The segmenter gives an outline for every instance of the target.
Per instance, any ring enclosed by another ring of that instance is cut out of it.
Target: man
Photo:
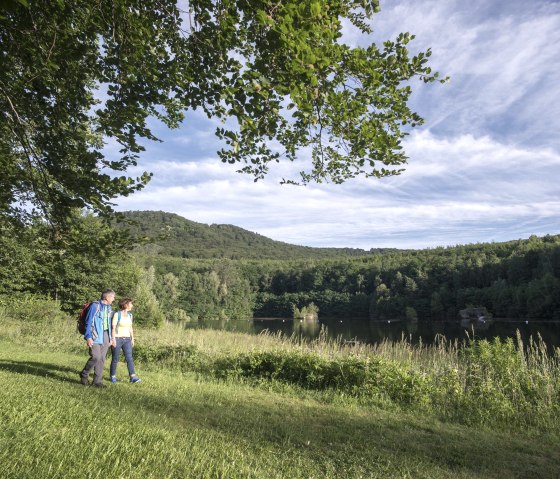
[[[89,385],[89,375],[93,368],[94,372],[92,385],[96,387],[105,387],[102,383],[102,378],[105,360],[108,349],[112,341],[112,330],[111,326],[112,316],[112,309],[111,304],[115,298],[115,293],[112,289],[108,289],[102,292],[101,300],[93,302],[88,309],[85,324],[85,331],[84,338],[89,348],[89,353],[90,357],[80,375],[82,385]]]

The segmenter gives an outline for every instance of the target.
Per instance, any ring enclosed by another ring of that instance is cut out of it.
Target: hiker
[[[107,289],[103,293],[99,301],[92,302],[87,311],[87,315],[85,321],[85,329],[84,338],[89,348],[89,358],[80,374],[81,382],[84,386],[89,384],[89,376],[93,368],[94,371],[92,386],[99,387],[105,387],[102,383],[102,378],[105,360],[107,352],[112,340],[112,329],[110,325],[112,314],[112,309],[111,305],[115,298],[115,292],[111,289]]]
[[[121,350],[123,350],[128,369],[130,381],[132,383],[138,383],[142,381],[135,373],[134,363],[132,354],[132,350],[134,346],[134,336],[132,324],[133,319],[131,311],[134,301],[130,298],[124,298],[119,303],[119,311],[114,314],[112,320],[112,359],[110,367],[111,383],[115,384],[117,381],[116,372]]]

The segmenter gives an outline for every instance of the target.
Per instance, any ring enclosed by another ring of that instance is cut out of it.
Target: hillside
[[[369,251],[352,248],[317,248],[293,245],[268,238],[233,225],[216,224],[208,225],[191,221],[175,214],[158,211],[129,211],[122,214],[132,222],[128,227],[133,238],[139,242],[138,251],[156,254],[187,258],[198,258],[205,259],[218,258],[241,259],[307,259],[363,256],[388,251],[383,249]]]

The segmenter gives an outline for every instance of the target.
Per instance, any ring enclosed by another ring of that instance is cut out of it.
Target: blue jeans
[[[125,337],[121,338],[117,337],[116,340],[116,346],[112,350],[112,359],[110,367],[110,376],[116,376],[116,371],[118,363],[120,356],[121,349],[123,350],[128,369],[129,375],[131,376],[135,375],[135,371],[133,358],[132,353],[132,343],[130,337]]]

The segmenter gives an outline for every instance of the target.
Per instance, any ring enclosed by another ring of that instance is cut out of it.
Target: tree
[[[158,301],[153,291],[155,279],[155,271],[153,265],[142,273],[137,283],[134,296],[135,306],[135,321],[139,324],[157,328],[163,324],[165,317],[161,309]]]
[[[133,294],[140,273],[139,268],[128,253],[122,251],[126,237],[122,234],[117,235],[109,226],[92,215],[83,215],[74,210],[63,234],[59,234],[39,220],[26,228],[16,228],[9,224],[0,226],[0,294],[31,293],[48,296],[59,301],[63,310],[74,311],[86,301],[98,298],[101,291],[109,287],[115,290],[120,298]]]
[[[298,151],[305,147],[313,151],[310,168],[300,173],[299,183],[330,181],[338,183],[358,175],[379,177],[399,173],[407,159],[400,143],[408,128],[421,124],[423,119],[407,106],[411,90],[409,80],[415,77],[429,83],[438,78],[427,65],[430,50],[410,56],[407,45],[413,36],[405,32],[382,46],[350,47],[341,41],[343,23],[348,21],[364,33],[370,32],[369,21],[378,8],[378,0],[190,0],[186,10],[175,0],[13,0],[0,5],[0,205],[1,217],[23,221],[37,213],[54,224],[63,222],[72,208],[87,208],[102,214],[111,214],[112,199],[144,188],[151,176],[147,172],[136,178],[127,176],[128,168],[137,164],[145,140],[157,140],[146,123],[151,116],[177,128],[187,110],[201,109],[210,117],[221,118],[228,127],[215,131],[225,146],[218,152],[223,162],[241,163],[240,170],[262,179],[271,162],[295,159]],[[120,158],[106,157],[102,148],[110,141],[120,145]]]
[[[177,301],[179,293],[178,289],[179,283],[179,278],[171,272],[170,272],[160,277],[157,277],[154,286],[154,290],[166,317],[168,320],[172,320],[172,311],[177,308]]]

